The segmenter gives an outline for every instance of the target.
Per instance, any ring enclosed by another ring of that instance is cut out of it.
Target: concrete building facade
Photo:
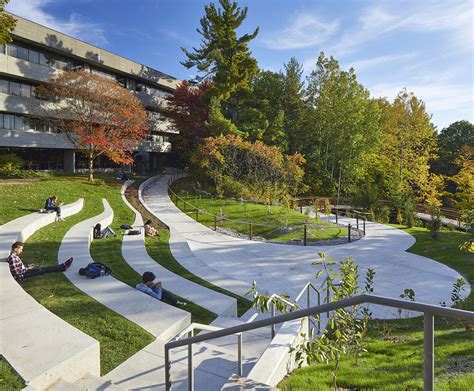
[[[171,150],[169,135],[174,132],[172,125],[161,113],[166,102],[164,98],[173,92],[180,80],[156,70],[15,15],[17,22],[16,29],[11,33],[14,42],[0,46],[0,154],[12,152],[24,159],[28,168],[35,169],[74,171],[86,167],[86,160],[74,147],[60,129],[53,129],[47,122],[32,116],[30,110],[32,99],[36,99],[35,88],[44,81],[65,71],[83,69],[102,76],[116,80],[119,84],[133,92],[147,110],[150,120],[150,135],[148,140],[137,148],[134,153],[135,163],[139,170],[156,170],[161,155]],[[105,167],[113,165],[106,158],[97,163]]]

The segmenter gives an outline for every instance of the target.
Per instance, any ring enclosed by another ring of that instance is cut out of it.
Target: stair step
[[[73,383],[67,381],[63,379],[58,380],[55,384],[48,388],[48,391],[124,391],[124,389],[117,386],[108,381],[96,376],[91,374],[87,374],[87,375]]]
[[[244,391],[242,390],[249,391],[278,391],[279,389],[250,379],[233,374],[229,378],[227,382],[221,389],[221,391]]]

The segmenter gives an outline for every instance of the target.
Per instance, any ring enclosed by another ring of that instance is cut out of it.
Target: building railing
[[[193,344],[231,335],[237,335],[241,333],[298,319],[315,316],[342,308],[365,304],[372,304],[404,309],[424,313],[424,390],[434,390],[434,316],[444,316],[474,322],[474,312],[444,307],[423,303],[419,303],[375,295],[364,294],[324,304],[279,315],[272,317],[243,324],[224,329],[215,330],[208,333],[166,343],[164,348],[165,362],[165,391],[171,391],[170,369],[171,371],[170,350],[184,346],[188,346],[188,373],[193,372],[192,363]],[[194,391],[193,374],[188,381],[188,390]],[[241,339],[239,336],[239,358],[242,352]],[[241,358],[239,365],[241,367]]]

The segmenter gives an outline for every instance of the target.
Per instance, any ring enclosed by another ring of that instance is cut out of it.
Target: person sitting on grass
[[[61,208],[58,204],[57,206],[58,199],[57,196],[53,195],[46,200],[44,209],[45,209],[49,211],[55,211],[57,214],[57,220],[62,221],[63,221],[62,217],[61,216]]]
[[[73,257],[70,258],[63,263],[55,266],[45,267],[41,267],[34,263],[27,264],[29,265],[25,267],[19,255],[22,253],[24,245],[22,242],[18,241],[13,243],[9,257],[7,259],[10,269],[10,271],[13,277],[18,280],[23,280],[32,277],[48,273],[59,272],[64,272],[68,270],[71,266],[73,261]]]
[[[158,230],[151,225],[152,223],[152,221],[151,220],[147,220],[144,226],[145,234],[146,236],[150,237],[159,236],[159,234]]]
[[[163,288],[160,280],[156,283],[153,282],[156,277],[152,272],[145,272],[142,276],[142,283],[136,284],[136,289],[141,291],[159,300],[164,301],[174,306],[182,305],[183,307],[186,303],[178,301],[176,297],[171,293]]]

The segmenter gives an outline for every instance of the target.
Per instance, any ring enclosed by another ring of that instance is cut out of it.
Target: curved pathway
[[[414,238],[403,231],[377,223],[368,222],[366,226],[366,235],[363,239],[349,244],[333,246],[294,246],[251,241],[230,237],[214,231],[198,223],[178,209],[169,198],[167,191],[168,176],[161,176],[149,184],[143,191],[143,200],[147,207],[174,231],[180,235],[187,244],[192,255],[208,267],[218,272],[223,279],[227,278],[249,284],[254,280],[260,288],[272,293],[287,293],[294,297],[308,280],[312,280],[320,266],[311,265],[318,258],[317,253],[324,252],[335,260],[341,260],[352,255],[360,268],[362,278],[368,268],[374,268],[376,272],[374,287],[376,294],[398,298],[405,288],[414,289],[417,301],[437,304],[442,301],[449,303],[453,284],[460,275],[454,270],[432,259],[406,252],[415,242]],[[373,316],[384,317],[399,316],[392,310],[385,308],[376,308]],[[172,250],[173,254],[177,260],[181,262],[181,254]],[[352,219],[341,219],[345,223],[355,221]],[[464,294],[469,295],[469,287]],[[201,278],[208,278],[201,273]]]

